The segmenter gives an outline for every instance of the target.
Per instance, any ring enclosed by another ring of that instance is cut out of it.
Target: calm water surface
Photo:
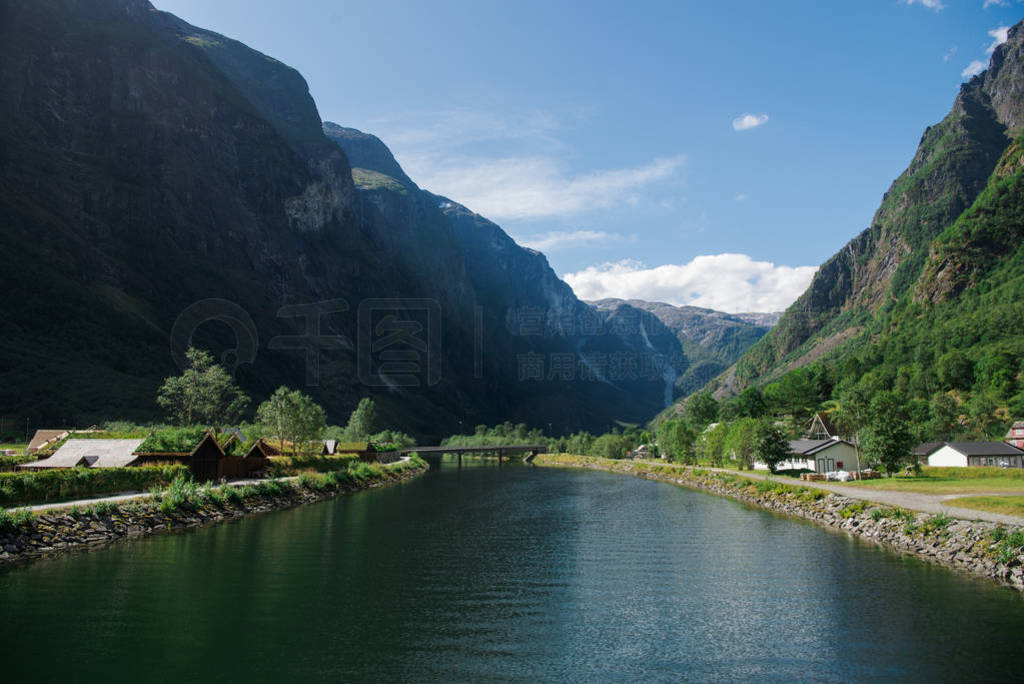
[[[1021,678],[1019,651],[1024,632],[1024,602],[1016,593],[805,524],[670,485],[604,473],[494,466],[457,468],[448,463],[415,482],[214,527],[78,553],[0,571],[0,679],[7,681],[111,681],[594,680],[760,679],[793,680],[913,679],[950,681]]]

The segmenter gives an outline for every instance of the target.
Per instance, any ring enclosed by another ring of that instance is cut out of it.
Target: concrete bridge
[[[461,467],[463,455],[498,456],[499,466],[504,458],[514,455],[527,455],[525,460],[530,461],[537,454],[548,450],[548,444],[522,444],[515,445],[458,446],[454,445],[442,446],[422,446],[410,447],[399,450],[402,455],[416,453],[422,456],[427,455],[435,455],[452,454],[457,456]]]

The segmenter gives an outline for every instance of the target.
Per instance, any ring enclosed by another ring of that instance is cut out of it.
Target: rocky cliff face
[[[417,189],[377,138],[339,127],[323,127],[305,82],[296,71],[231,39],[194,27],[139,0],[9,0],[0,4],[0,222],[6,259],[0,274],[5,299],[0,329],[0,414],[49,423],[83,423],[116,417],[151,419],[160,416],[154,400],[160,380],[175,370],[170,350],[193,342],[217,351],[258,401],[281,383],[303,388],[327,406],[331,420],[342,420],[360,396],[374,395],[385,420],[430,438],[479,422],[521,420],[540,426],[557,416],[561,429],[600,429],[617,420],[643,420],[663,402],[662,379],[610,378],[608,356],[626,350],[612,335],[579,336],[544,328],[552,319],[582,317],[589,311],[549,269],[543,256],[518,247],[500,229],[462,207]],[[392,361],[363,366],[385,340],[408,343]],[[544,311],[540,336],[535,336],[536,310]],[[433,335],[421,350],[410,339]],[[594,352],[592,365],[581,362],[583,352]],[[426,374],[408,377],[408,363]],[[581,368],[592,378],[579,383]]]
[[[474,315],[479,324],[483,353],[479,361],[484,376],[502,381],[506,388],[498,400],[513,421],[530,414],[523,407],[558,431],[584,423],[603,430],[617,422],[643,422],[674,397],[672,384],[683,356],[670,334],[668,344],[651,345],[641,341],[638,327],[625,332],[621,320],[611,321],[577,298],[569,286],[557,277],[542,253],[517,245],[499,226],[453,200],[420,189],[405,174],[383,142],[371,135],[326,121],[324,131],[352,161],[359,211],[372,211],[387,234],[403,234],[411,227],[429,226],[430,236],[455,256],[445,259],[442,254],[425,259],[423,253],[411,254],[417,263],[432,264],[448,273],[456,259],[461,263],[475,300]]]
[[[677,365],[678,375],[674,380],[675,394],[684,397],[698,390],[736,361],[752,345],[764,336],[778,320],[782,313],[760,313],[730,314],[692,306],[675,306],[664,303],[608,298],[591,303],[598,309],[611,312],[626,307],[641,311],[656,320],[678,340],[679,350],[687,361],[684,365]]]
[[[713,385],[721,393],[733,392],[752,383],[762,382],[836,351],[858,336],[871,319],[891,303],[915,291],[937,239],[977,199],[1022,124],[1021,88],[1024,81],[1024,36],[1019,25],[1011,30],[1008,42],[995,50],[989,70],[963,85],[949,114],[939,123],[926,129],[909,168],[891,185],[869,227],[820,267],[807,291],[783,315],[777,326],[749,351],[731,372]]]

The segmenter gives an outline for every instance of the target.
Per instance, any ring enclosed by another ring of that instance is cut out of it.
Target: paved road
[[[1024,493],[1012,492],[956,494],[930,494],[869,488],[822,482],[807,482],[785,477],[778,477],[751,471],[739,471],[715,468],[699,467],[702,469],[740,475],[754,479],[773,479],[788,484],[795,484],[830,491],[851,498],[928,513],[944,513],[952,517],[970,520],[981,520],[1009,525],[1024,526],[1024,518],[996,513],[952,506],[948,502],[960,497],[993,495],[1004,496]],[[677,465],[684,468],[689,466]],[[659,464],[666,465],[658,460]]]

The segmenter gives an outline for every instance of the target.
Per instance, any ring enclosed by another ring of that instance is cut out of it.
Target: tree
[[[790,457],[789,443],[783,431],[772,422],[766,421],[759,426],[757,452],[760,458],[768,467],[771,473],[775,473],[779,463]]]
[[[940,381],[944,384],[946,389],[969,389],[974,381],[974,369],[973,362],[962,352],[957,349],[941,356],[938,361],[938,374]]]
[[[950,441],[960,431],[961,417],[960,403],[956,397],[946,391],[934,394],[930,402],[930,409],[931,419],[927,427],[932,439],[943,441]]]
[[[688,423],[695,428],[701,430],[709,424],[717,420],[719,413],[719,408],[718,403],[713,397],[710,392],[704,392],[695,394],[687,400],[685,407],[685,416]]]
[[[625,439],[622,435],[611,433],[599,436],[593,443],[591,450],[591,455],[603,458],[616,459],[624,458],[627,454],[628,450],[628,445]]]
[[[704,433],[702,437],[702,446],[704,457],[709,461],[711,465],[718,466],[722,466],[725,448],[725,444],[728,437],[729,427],[724,423],[720,423],[712,429]]]
[[[872,399],[869,409],[869,421],[864,431],[863,442],[865,452],[882,466],[889,476],[898,471],[909,458],[914,445],[914,439],[902,404],[894,393],[886,391],[878,394]]]
[[[758,421],[752,418],[742,418],[730,424],[725,449],[737,459],[741,468],[752,468],[753,462],[753,457],[758,445],[758,435],[759,425]]]
[[[293,453],[297,453],[300,445],[306,445],[315,440],[321,439],[326,426],[325,411],[310,398],[297,390],[291,390],[283,386],[277,389],[270,398],[259,406],[257,413],[258,420],[271,435],[279,440],[282,452],[286,440],[293,444]]]
[[[693,460],[693,448],[697,435],[697,431],[683,419],[676,418],[664,421],[657,427],[657,440],[660,451],[672,460],[678,460],[689,463]]]
[[[750,418],[761,418],[766,414],[767,408],[761,391],[755,387],[747,387],[739,393],[735,400],[736,409],[739,417]]]
[[[249,403],[249,398],[238,388],[230,374],[221,366],[214,362],[214,357],[207,351],[189,347],[186,353],[187,367],[180,376],[166,378],[158,394],[157,401],[160,406],[167,410],[179,425],[188,426],[204,423],[220,427],[238,420]]]
[[[368,398],[364,398],[359,401],[356,409],[351,414],[344,433],[346,441],[353,442],[367,441],[376,429],[376,412],[374,400]]]

